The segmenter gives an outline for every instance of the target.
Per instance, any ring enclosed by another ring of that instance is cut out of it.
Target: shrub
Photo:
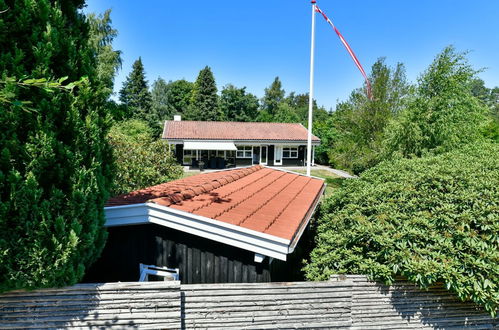
[[[166,142],[152,139],[152,130],[145,122],[138,120],[130,120],[118,124],[112,127],[109,134],[109,140],[114,149],[114,153],[117,169],[116,179],[114,185],[113,194],[120,194],[147,187],[153,185],[177,179],[182,175],[183,171],[182,167],[176,163],[175,159],[169,150],[169,146]]]
[[[440,282],[464,300],[471,300],[481,305],[492,314],[496,313],[498,304],[499,260],[499,145],[483,143],[467,146],[462,149],[432,157],[415,159],[401,159],[390,162],[384,162],[362,174],[358,180],[350,180],[323,204],[319,221],[315,248],[311,255],[311,260],[305,267],[306,275],[309,280],[326,280],[333,274],[344,273],[365,274],[374,279],[391,283],[398,274],[424,287]]]
[[[106,101],[110,90],[104,88],[96,70],[96,50],[91,47],[89,39],[90,26],[81,10],[85,1],[20,0],[16,1],[0,1],[0,80],[0,190],[0,291],[15,289],[49,287],[73,284],[82,278],[85,270],[99,255],[105,243],[104,216],[103,206],[108,195],[113,169],[110,147],[106,140],[108,127]],[[78,80],[83,83],[75,87]]]

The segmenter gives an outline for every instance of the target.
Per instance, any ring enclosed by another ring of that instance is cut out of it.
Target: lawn
[[[319,177],[320,178],[325,179],[327,186],[325,191],[325,195],[327,196],[333,193],[336,187],[337,188],[341,186],[345,179],[329,171],[322,169],[312,169],[311,172],[311,176]],[[294,170],[292,171],[298,173],[302,174],[306,174],[306,170],[304,169],[300,169],[298,170]]]

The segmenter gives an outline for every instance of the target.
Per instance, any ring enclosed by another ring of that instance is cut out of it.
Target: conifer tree
[[[283,100],[286,92],[282,88],[282,84],[279,78],[277,76],[269,87],[265,89],[265,94],[262,100],[262,109],[272,116],[276,115],[277,110],[279,105]]]
[[[153,125],[157,122],[158,118],[152,111],[152,97],[148,87],[148,83],[145,76],[144,67],[140,56],[139,59],[134,62],[132,70],[123,84],[123,86],[120,92],[120,102],[127,107],[128,117],[144,120]]]
[[[90,26],[81,11],[84,4],[83,0],[68,0],[60,2],[45,0],[30,1],[22,0],[5,2],[0,0],[0,9],[8,9],[0,14],[0,91],[16,102],[1,104],[0,119],[2,126],[0,133],[0,291],[12,289],[47,287],[73,284],[82,278],[84,271],[99,255],[105,241],[103,205],[108,196],[113,169],[111,151],[106,139],[108,125],[106,103],[110,90],[98,80],[96,55],[98,51],[89,40]],[[29,78],[54,81],[67,86],[81,80],[82,84],[68,92],[48,86],[24,86],[20,84],[5,84],[6,78],[17,80]],[[29,109],[19,104],[28,104]]]
[[[219,109],[218,104],[217,88],[213,74],[210,67],[207,66],[201,70],[194,85],[191,101],[191,105],[187,114],[188,119],[193,120],[199,120],[212,121],[223,120],[223,117]]]

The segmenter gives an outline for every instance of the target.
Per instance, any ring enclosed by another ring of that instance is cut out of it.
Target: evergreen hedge
[[[423,287],[440,282],[464,300],[471,300],[481,305],[493,315],[497,312],[499,291],[499,145],[483,143],[469,146],[440,155],[416,159],[403,159],[383,163],[363,173],[359,179],[350,180],[323,203],[317,230],[316,245],[311,255],[311,261],[305,266],[306,276],[309,280],[327,280],[331,274],[345,273],[354,274],[365,274],[376,280],[393,283],[395,276],[401,275]]]
[[[73,284],[82,278],[85,270],[99,255],[105,242],[103,205],[107,198],[113,171],[110,147],[106,140],[108,126],[105,103],[109,93],[96,74],[96,50],[90,45],[88,21],[81,11],[85,1],[79,0],[52,1],[46,0],[0,1],[0,9],[5,11],[0,14],[0,79],[17,81],[30,78],[53,80],[67,84],[77,81],[85,81],[71,92],[17,84],[0,84],[2,94],[15,101],[0,104],[0,253],[0,291],[24,288],[52,287]],[[26,108],[20,104],[30,104]]]

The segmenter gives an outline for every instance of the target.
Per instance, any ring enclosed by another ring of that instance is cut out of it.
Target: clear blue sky
[[[134,61],[141,55],[150,84],[160,76],[166,80],[186,79],[194,82],[200,69],[208,64],[213,70],[219,91],[228,82],[240,87],[247,86],[248,91],[261,97],[275,76],[280,76],[286,92],[308,93],[311,3],[305,0],[193,1],[149,0],[140,1],[89,0],[84,11],[100,13],[111,7],[114,27],[120,32],[113,46],[123,52],[123,67],[115,81],[115,91],[119,90]],[[452,44],[459,50],[470,50],[469,60],[476,68],[488,68],[480,75],[488,87],[499,86],[499,0],[420,0],[414,1],[390,0],[376,1],[318,0],[318,4],[335,23],[352,47],[367,72],[377,58],[384,56],[391,65],[402,61],[406,66],[408,79],[413,82],[431,62],[435,55],[447,45]],[[315,97],[320,105],[333,108],[338,100],[345,100],[353,89],[362,85],[363,79],[329,25],[318,14],[316,29],[316,44]]]

